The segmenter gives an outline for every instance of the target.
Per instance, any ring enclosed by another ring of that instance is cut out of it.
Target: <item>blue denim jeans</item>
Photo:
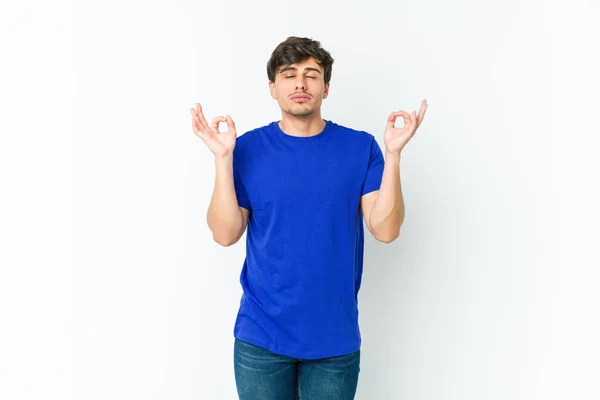
[[[315,360],[298,359],[276,354],[270,351],[235,338],[234,347],[234,370],[238,395],[240,400],[353,400],[356,392],[360,367],[360,350],[347,355]]]

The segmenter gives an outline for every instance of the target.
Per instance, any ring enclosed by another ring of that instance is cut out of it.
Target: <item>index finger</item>
[[[400,115],[403,119],[405,124],[410,124],[412,123],[412,119],[410,115],[406,112],[401,110],[393,113],[396,116]]]
[[[219,130],[219,123],[222,122],[227,122],[227,120],[225,117],[221,116],[216,116],[218,117],[214,117],[212,121],[211,128],[216,134],[221,133]]]

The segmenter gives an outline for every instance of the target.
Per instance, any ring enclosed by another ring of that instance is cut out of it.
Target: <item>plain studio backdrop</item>
[[[205,221],[214,182],[213,155],[192,131],[189,108],[200,101],[208,118],[231,113],[240,134],[280,118],[280,109],[267,90],[266,62],[276,45],[291,35],[315,38],[335,57],[329,98],[323,101],[322,117],[373,134],[382,147],[386,117],[395,110],[415,111],[423,98],[430,103],[424,122],[402,153],[401,174],[407,214],[399,239],[390,244],[377,242],[366,232],[364,273],[359,305],[363,347],[357,399],[464,400],[600,399],[600,335],[598,171],[598,47],[600,8],[597,2],[494,1],[345,2],[207,1],[3,2],[0,15],[0,202],[0,398],[6,400],[95,399],[236,399],[233,365],[233,326],[242,293],[239,278],[244,257],[246,236],[228,249],[215,244]]]

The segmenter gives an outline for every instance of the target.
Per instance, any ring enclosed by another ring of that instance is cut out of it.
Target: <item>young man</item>
[[[238,136],[230,115],[214,117],[210,127],[203,116],[200,104],[190,110],[194,132],[207,144],[215,157],[216,179],[207,219],[215,241],[224,246],[235,244],[247,229],[246,254],[240,277],[243,292],[234,330],[234,366],[237,390],[240,400],[354,399],[359,372],[361,338],[358,323],[358,294],[362,277],[364,236],[363,217],[369,231],[379,241],[390,243],[398,237],[404,214],[399,167],[401,152],[422,121],[427,107],[425,99],[418,113],[391,112],[384,131],[385,157],[372,134],[347,128],[321,117],[321,104],[329,92],[333,58],[318,42],[307,38],[290,37],[276,47],[267,65],[270,92],[281,108],[282,119]],[[397,116],[404,118],[404,127],[394,127]],[[219,132],[219,122],[227,123],[228,132]]]

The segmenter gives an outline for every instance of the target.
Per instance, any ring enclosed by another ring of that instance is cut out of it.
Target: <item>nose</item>
[[[301,75],[303,74],[298,74],[298,76],[296,80],[296,90],[300,89],[301,88],[305,90],[306,88],[305,80],[304,76]]]

